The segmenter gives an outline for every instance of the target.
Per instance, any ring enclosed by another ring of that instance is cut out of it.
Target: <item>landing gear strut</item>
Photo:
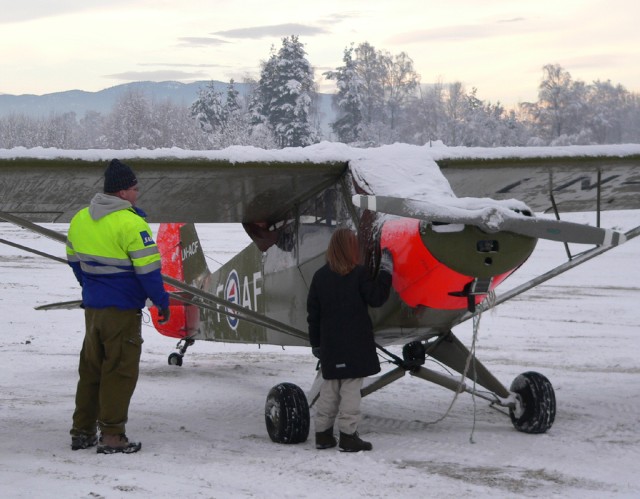
[[[485,400],[495,406],[507,408],[514,428],[525,433],[544,433],[551,428],[555,418],[556,406],[554,390],[549,380],[540,373],[526,372],[515,378],[509,390],[505,387],[477,360],[472,358],[470,351],[450,332],[431,342],[412,342],[405,345],[400,358],[377,344],[378,349],[386,354],[388,361],[397,367],[374,379],[361,389],[361,396],[366,396],[398,380],[407,374],[420,378],[448,389],[458,394],[464,392]],[[322,378],[320,370],[307,398],[304,392],[297,386],[291,383],[282,383],[272,388],[267,397],[265,408],[265,418],[268,434],[272,441],[287,444],[304,442],[308,438],[310,423],[309,407],[314,405],[319,393]],[[468,385],[461,376],[448,375],[424,367],[427,355],[440,363],[461,374],[466,372],[465,365],[468,360],[473,359],[472,383]]]
[[[180,367],[183,363],[183,358],[186,352],[187,348],[195,343],[195,340],[188,338],[182,338],[175,347],[180,351],[171,353],[168,358],[168,365],[174,365]]]
[[[471,387],[458,376],[448,375],[428,369],[423,366],[427,354],[439,362],[460,373],[465,372],[465,362],[471,353],[450,333],[431,343],[414,342],[404,345],[402,359],[378,345],[378,349],[384,352],[397,367],[379,377],[362,389],[362,396],[368,395],[392,383],[408,373],[414,376],[441,386],[457,393],[467,392],[476,397],[489,401],[492,405],[507,408],[513,425],[516,430],[526,433],[544,433],[551,428],[555,418],[556,408],[555,393],[550,381],[540,373],[530,371],[519,375],[508,390],[496,379],[489,372],[476,358],[474,362],[473,373],[476,379]],[[479,390],[476,385],[485,389]]]

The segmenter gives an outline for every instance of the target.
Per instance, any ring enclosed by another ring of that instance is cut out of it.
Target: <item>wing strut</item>
[[[172,277],[162,275],[164,282],[176,288],[189,294],[196,299],[178,294],[172,294],[172,298],[203,308],[217,311],[225,315],[234,316],[252,323],[290,335],[303,340],[308,340],[308,335],[301,330],[248,309],[242,306],[224,299],[178,280]]]
[[[66,243],[66,235],[56,231],[46,228],[22,218],[9,213],[0,211],[0,219],[39,234],[59,242]]]
[[[173,292],[170,297],[202,308],[214,310],[224,315],[234,316],[252,323],[261,326],[304,340],[308,340],[308,336],[304,331],[258,313],[187,284],[172,277],[162,274],[163,282],[191,295],[187,297]],[[0,218],[6,221],[62,243],[66,243],[66,235],[4,212],[0,212]],[[0,243],[4,243],[66,264],[64,259],[0,239]]]
[[[17,248],[24,251],[33,253],[37,255],[57,261],[61,263],[68,263],[65,259],[52,255],[22,245],[8,241],[4,239],[0,239],[0,243]]]

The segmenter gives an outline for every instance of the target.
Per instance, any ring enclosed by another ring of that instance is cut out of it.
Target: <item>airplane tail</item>
[[[157,238],[157,242],[162,261],[162,273],[173,278],[199,288],[203,280],[208,276],[209,272],[200,242],[193,224],[178,223],[160,224]],[[199,311],[197,307],[172,299],[170,303],[171,314],[170,319],[166,324],[158,324],[158,310],[154,307],[150,309],[154,325],[159,332],[168,337],[183,338],[191,336],[197,332],[199,325]],[[180,293],[172,286],[165,284],[167,291],[174,293]]]

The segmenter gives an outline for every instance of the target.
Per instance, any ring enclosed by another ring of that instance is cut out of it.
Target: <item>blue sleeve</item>
[[[169,295],[165,289],[160,270],[154,270],[154,271],[141,275],[137,275],[137,277],[141,283],[147,295],[156,306],[160,308],[169,308]]]
[[[81,266],[80,262],[68,262],[68,263],[72,269],[77,280],[81,287],[83,286],[83,275],[81,270]]]

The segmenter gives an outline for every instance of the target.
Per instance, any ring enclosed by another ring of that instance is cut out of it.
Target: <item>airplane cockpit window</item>
[[[295,252],[296,245],[300,246],[300,251],[306,254],[315,253],[319,251],[324,252],[332,231],[337,225],[339,220],[346,219],[345,212],[347,208],[342,197],[334,186],[303,202],[285,216],[283,220],[274,223],[262,222],[243,223],[244,229],[260,250],[264,252],[274,245],[286,252]]]
[[[288,219],[275,224],[271,224],[264,222],[242,223],[243,227],[248,235],[262,252],[267,251],[271,246],[275,245],[284,251],[291,251],[295,245],[295,224],[293,218]]]
[[[343,197],[336,188],[329,188],[304,203],[299,207],[298,248],[298,256],[300,264],[323,256],[325,252],[332,234],[339,222],[347,218],[342,210],[346,210]]]
[[[305,225],[319,225],[336,226],[336,193],[335,189],[331,188],[325,190],[317,196],[304,203],[300,206],[299,216],[300,224]]]

